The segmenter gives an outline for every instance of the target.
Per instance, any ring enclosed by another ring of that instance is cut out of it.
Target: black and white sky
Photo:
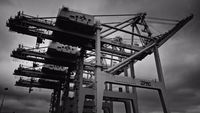
[[[165,44],[159,49],[163,68],[165,81],[167,89],[167,96],[170,104],[169,107],[172,113],[200,113],[200,59],[200,7],[200,0],[0,0],[0,72],[0,99],[2,99],[2,94],[6,93],[6,95],[3,112],[11,112],[15,111],[17,113],[48,113],[50,97],[50,90],[35,89],[33,93],[29,94],[27,89],[16,87],[14,86],[16,79],[12,74],[14,69],[18,67],[19,63],[23,63],[22,61],[11,58],[10,55],[11,51],[17,47],[21,43],[32,45],[35,43],[34,38],[29,38],[28,36],[10,32],[6,26],[6,22],[9,17],[14,15],[19,11],[23,11],[28,14],[38,16],[56,16],[59,8],[66,6],[81,12],[91,14],[102,14],[133,13],[146,12],[148,16],[175,19],[181,19],[193,13],[195,18],[177,33]],[[139,102],[141,113],[160,113],[162,111],[159,99],[157,93],[145,90],[139,91]],[[148,75],[153,75],[155,71],[154,65],[153,56],[151,55],[146,58],[143,65],[139,62],[136,66],[138,74],[145,78]],[[161,32],[165,31],[165,27],[158,26],[157,30]],[[2,92],[5,87],[9,88],[8,92]]]

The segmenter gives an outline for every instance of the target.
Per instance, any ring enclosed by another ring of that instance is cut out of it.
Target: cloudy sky
[[[6,99],[4,105],[3,112],[11,112],[16,111],[16,113],[48,113],[49,105],[50,91],[46,90],[37,89],[29,95],[27,89],[16,87],[14,85],[16,79],[12,74],[14,69],[23,61],[10,58],[11,51],[16,48],[18,44],[23,43],[27,45],[33,45],[34,41],[34,38],[26,38],[29,36],[18,34],[13,32],[9,32],[7,27],[5,25],[8,18],[15,15],[19,11],[23,11],[28,14],[32,15],[47,16],[56,16],[59,8],[63,6],[66,6],[79,11],[90,14],[105,14],[130,13],[147,12],[148,15],[154,17],[181,19],[193,13],[195,18],[182,29],[171,39],[159,49],[161,57],[163,68],[168,94],[168,100],[170,104],[170,110],[174,113],[200,113],[200,59],[199,61],[200,53],[200,4],[200,0],[0,0],[0,68],[0,99],[2,99],[2,94],[6,93]],[[139,101],[141,113],[159,113],[161,111],[161,106],[156,92],[143,90],[139,92]],[[136,68],[139,75],[155,75],[155,71],[153,57],[152,55],[145,58],[145,65],[139,62]],[[161,25],[157,30],[161,32],[165,30]],[[8,92],[2,92],[5,87],[9,88]]]

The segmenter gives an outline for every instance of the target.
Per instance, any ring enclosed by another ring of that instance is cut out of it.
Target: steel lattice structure
[[[33,68],[25,68],[21,64],[19,68],[14,71],[14,75],[30,77],[32,79],[26,80],[21,78],[16,82],[16,86],[29,87],[31,92],[33,87],[44,88],[54,90],[51,96],[50,113],[101,113],[102,109],[106,113],[113,113],[113,102],[121,102],[125,104],[126,113],[139,113],[136,88],[144,88],[158,91],[162,105],[164,113],[170,113],[166,99],[166,92],[162,69],[158,49],[161,46],[194,17],[192,15],[179,21],[175,21],[173,28],[165,33],[157,35],[154,35],[148,25],[148,18],[145,13],[113,15],[90,15],[72,11],[64,7],[59,12],[58,17],[35,17],[19,12],[13,19],[12,17],[8,20],[7,25],[11,31],[32,36],[37,38],[37,47],[31,49],[21,45],[17,49],[12,52],[11,56],[15,58],[31,61],[33,62]],[[135,78],[134,64],[139,61],[141,61],[148,55],[152,54],[153,52],[156,64],[158,79],[158,81],[138,79]],[[113,21],[108,23],[97,21],[95,20],[100,17],[118,17],[116,18],[126,17],[126,20],[121,20],[118,22]],[[46,40],[53,40],[45,52],[38,51],[40,48],[39,44]],[[120,37],[118,32],[125,33],[131,37]],[[38,62],[43,64],[42,68],[38,69]],[[155,18],[157,19],[164,21],[164,19]],[[128,39],[129,43],[124,42]],[[173,21],[169,20],[165,19],[165,21]],[[115,89],[117,85],[118,90]],[[37,80],[33,78],[38,78]]]

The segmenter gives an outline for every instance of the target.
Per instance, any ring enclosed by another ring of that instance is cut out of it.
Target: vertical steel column
[[[132,104],[133,108],[133,112],[135,113],[139,113],[138,105],[138,101],[137,98],[138,100],[137,96],[137,92],[135,87],[132,87],[132,92],[134,96],[135,94],[135,100],[132,102],[133,106]],[[130,71],[132,79],[135,79],[135,71],[134,66],[134,62],[133,60],[130,64]],[[134,35],[132,35],[131,42],[131,46],[135,45],[134,44]],[[134,25],[136,24],[132,24],[132,33],[134,33]],[[130,52],[133,54],[133,51]]]
[[[56,91],[56,100],[55,105],[56,103],[55,108],[55,113],[60,113],[61,109],[60,108],[60,102],[61,88],[61,84],[60,82],[59,87]]]
[[[67,103],[69,103],[69,96],[68,98],[69,94],[70,87],[69,83],[70,83],[69,79],[70,81],[71,71],[73,69],[69,68],[67,73],[65,77],[65,81],[63,90],[62,101],[62,108],[61,113],[67,113],[68,107]]]
[[[51,95],[50,109],[49,112],[52,113],[56,113],[56,109],[57,111],[56,106],[56,95],[57,97],[56,93],[56,89],[54,89]]]
[[[101,47],[100,32],[101,31],[100,27],[100,23],[101,22],[97,21],[97,28],[98,28],[96,32],[96,43],[95,47],[96,51],[95,49],[96,55],[96,62],[95,77],[95,89],[96,87],[95,94],[95,113],[101,113],[102,109],[103,95],[103,91],[100,90],[103,88],[100,88],[104,86],[98,86],[102,84],[100,83],[101,81],[101,51],[100,53],[101,49],[100,51]]]
[[[112,84],[111,83],[107,83],[109,84],[109,91],[112,91]],[[113,66],[113,56],[111,52],[111,66]],[[113,45],[112,47],[112,51],[114,49]]]
[[[164,80],[162,68],[160,59],[159,52],[157,47],[154,47],[154,54],[155,60],[157,71],[159,81],[163,83],[165,86]]]
[[[157,71],[159,82],[161,82],[163,86],[163,88],[162,89],[158,91],[160,98],[162,106],[164,113],[170,113],[170,111],[168,107],[169,104],[168,103],[166,97],[166,91],[164,79],[163,74],[161,63],[159,54],[158,47],[155,46],[154,49],[154,54],[155,60]]]
[[[77,74],[76,72],[77,79],[77,83],[76,83],[78,86],[76,90],[76,95],[78,99],[77,101],[78,105],[78,108],[73,111],[79,110],[78,111],[78,113],[83,113],[84,107],[84,105],[85,95],[83,95],[80,93],[84,91],[82,91],[83,89],[82,90],[83,80],[83,67],[84,59],[85,49],[84,51],[82,47],[81,51],[81,55],[78,59],[77,64]]]
[[[132,92],[134,96],[135,94],[135,98],[133,102],[132,101],[133,112],[135,113],[139,113],[138,102],[137,94],[136,87],[132,87]],[[130,65],[130,70],[132,79],[135,79],[135,73],[134,66],[134,62],[131,62]]]
[[[126,113],[131,113],[131,105],[130,101],[126,101],[124,102]]]
[[[110,101],[109,102],[111,106],[110,107],[110,112],[108,113],[113,113],[113,103],[114,102]],[[114,90],[112,88],[112,83],[108,83],[109,87],[108,91],[109,90],[110,91]],[[111,54],[111,66],[113,66],[113,57],[114,59],[112,52]],[[113,49],[114,49],[113,45],[112,48]]]
[[[124,76],[127,77],[128,77],[128,67],[125,67],[124,70]],[[125,91],[126,93],[130,93],[129,88],[129,86],[125,86]]]

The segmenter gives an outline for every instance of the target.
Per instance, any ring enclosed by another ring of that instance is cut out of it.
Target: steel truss
[[[170,113],[166,99],[166,90],[163,75],[158,49],[162,45],[187,23],[193,18],[193,15],[190,16],[177,22],[173,28],[166,33],[154,36],[149,27],[146,20],[146,14],[142,13],[131,15],[132,14],[118,15],[95,15],[92,17],[107,16],[130,16],[130,18],[122,22],[118,22],[114,26],[107,24],[103,24],[97,21],[93,26],[86,25],[89,30],[85,29],[84,32],[79,29],[85,26],[77,21],[65,20],[58,16],[55,21],[49,21],[53,18],[42,18],[30,16],[20,12],[15,17],[8,20],[7,25],[11,31],[36,37],[40,41],[46,39],[72,46],[76,46],[80,48],[80,55],[69,54],[66,56],[56,56],[47,52],[40,52],[33,49],[27,49],[21,46],[12,52],[11,56],[17,58],[30,61],[61,66],[68,67],[67,73],[60,74],[56,73],[45,73],[40,70],[33,68],[34,69],[25,68],[21,66],[15,70],[14,74],[28,77],[39,78],[39,80],[25,80],[21,79],[15,83],[17,86],[53,89],[50,110],[51,113],[101,113],[102,109],[106,113],[113,113],[113,102],[121,102],[125,105],[126,113],[139,113],[136,87],[144,88],[158,91],[162,105],[164,113]],[[158,81],[151,80],[135,79],[134,64],[135,63],[142,60],[148,55],[152,54],[153,52],[157,69]],[[119,31],[131,35],[130,43],[124,43],[125,38],[122,37],[108,38],[112,35]],[[79,13],[71,12],[80,16],[80,20],[86,21],[90,16]],[[77,31],[66,27],[63,27],[62,24],[75,25],[78,29]],[[118,86],[119,90],[115,90],[114,86]],[[125,30],[128,26],[132,29]],[[62,101],[60,105],[60,97],[62,97]],[[125,86],[125,90],[121,88]],[[74,18],[75,16],[70,16]]]

